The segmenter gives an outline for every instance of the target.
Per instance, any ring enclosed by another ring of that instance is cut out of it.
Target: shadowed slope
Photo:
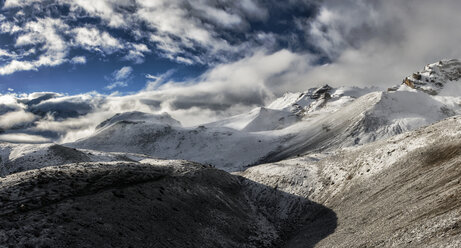
[[[151,164],[117,163],[86,163],[44,168],[10,175],[0,181],[0,245],[58,247],[270,247],[277,246],[287,238],[300,221],[316,225],[317,232],[312,234],[310,241],[314,244],[335,230],[336,224],[336,215],[330,210],[304,198],[291,195],[209,167],[182,161],[164,161],[152,160]],[[318,220],[320,217],[329,221]]]

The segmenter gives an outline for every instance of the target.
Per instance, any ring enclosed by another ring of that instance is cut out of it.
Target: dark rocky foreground
[[[301,197],[291,195],[237,176],[209,167],[182,161],[153,161],[151,165],[125,162],[109,163],[84,163],[45,168],[13,174],[1,179],[0,184],[0,247],[277,247],[290,237],[292,231],[302,224],[305,228],[311,226],[310,238],[305,247],[311,247],[336,229],[336,215],[330,209]]]

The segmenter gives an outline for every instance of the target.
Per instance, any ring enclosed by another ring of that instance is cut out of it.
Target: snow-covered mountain
[[[159,115],[149,114],[137,111],[132,112],[128,112],[122,113],[117,114],[110,118],[104,121],[97,126],[96,129],[100,129],[111,125],[115,123],[121,122],[130,123],[137,123],[141,122],[144,123],[159,124],[163,124],[173,126],[181,126],[180,122],[176,120],[166,113]]]
[[[297,93],[287,93],[266,106],[257,108],[247,113],[195,127],[183,127],[169,115],[158,116],[139,112],[119,114],[100,124],[94,135],[67,145],[72,147],[110,152],[126,152],[143,154],[158,158],[169,159],[183,159],[212,165],[228,171],[237,171],[249,166],[265,162],[270,162],[308,153],[331,151],[338,148],[365,144],[418,128],[460,113],[461,97],[456,94],[445,94],[444,88],[457,83],[457,73],[461,68],[461,64],[453,59],[426,66],[423,72],[416,73],[428,86],[424,88],[422,82],[412,84],[420,86],[410,88],[407,77],[402,85],[386,92],[371,88],[344,87],[334,88],[327,85]],[[437,95],[427,89],[437,84]]]
[[[255,132],[277,130],[283,129],[301,120],[302,116],[297,113],[293,113],[292,111],[278,110],[265,107],[259,107],[254,109],[247,113],[235,116],[222,120],[206,124],[202,126],[212,128],[223,127],[248,132]]]
[[[429,95],[419,92],[373,92],[358,98],[349,104],[331,113],[309,118],[292,126],[284,131],[294,134],[288,141],[284,143],[280,149],[267,157],[267,162],[280,160],[306,153],[331,151],[338,148],[365,144],[371,142],[385,138],[426,125],[430,124],[455,114],[454,110],[450,109],[444,104],[435,100]]]
[[[131,122],[121,121],[100,130],[94,135],[88,138],[66,145],[71,147],[112,152],[125,152],[145,154],[153,157],[165,159],[183,159],[212,165],[232,171],[240,170],[244,166],[257,163],[264,155],[276,150],[286,137],[282,135],[274,135],[263,133],[257,133],[248,132],[227,128],[209,128],[205,126],[201,126],[193,128],[186,128],[178,126],[172,126],[165,124],[157,124],[141,122]]]

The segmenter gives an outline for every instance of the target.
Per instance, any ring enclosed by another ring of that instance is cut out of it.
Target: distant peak
[[[99,124],[96,128],[99,129],[109,126],[115,123],[122,122],[140,122],[138,121],[147,122],[179,126],[182,125],[178,121],[174,119],[167,113],[157,114],[152,114],[143,112],[135,111],[130,112],[118,113]]]
[[[327,84],[323,86],[318,88],[313,91],[310,97],[313,99],[325,98],[329,98],[331,97],[330,93],[333,88]]]

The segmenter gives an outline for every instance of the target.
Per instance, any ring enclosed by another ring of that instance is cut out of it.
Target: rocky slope
[[[330,208],[337,214],[338,226],[334,233],[319,242],[316,247],[459,247],[461,243],[461,147],[461,119],[454,117],[425,128],[359,147],[339,150],[321,160],[322,155],[312,155],[253,167],[240,174],[247,178],[297,196],[309,198]],[[309,227],[305,230],[299,229],[298,235],[287,241],[286,247],[305,247],[304,243],[309,241]]]

